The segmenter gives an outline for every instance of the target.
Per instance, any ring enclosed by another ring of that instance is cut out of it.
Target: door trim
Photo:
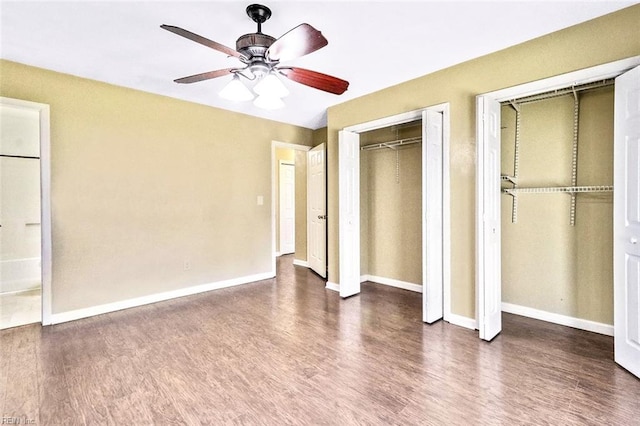
[[[42,314],[41,325],[52,325],[52,267],[51,204],[51,159],[50,136],[50,107],[46,104],[4,97],[0,97],[0,104],[8,105],[14,107],[27,109],[39,112],[40,126],[40,151],[41,207],[41,266],[42,282],[41,286]]]
[[[640,65],[640,56],[632,57],[544,79],[507,88],[481,94],[476,97],[476,106],[482,97],[489,97],[501,102],[521,97],[532,95],[566,87],[611,78]],[[487,256],[480,245],[483,222],[483,216],[477,212],[482,211],[481,207],[485,202],[484,196],[485,184],[479,177],[485,165],[481,163],[479,154],[485,148],[486,142],[482,134],[476,134],[477,149],[476,174],[476,227],[476,279],[475,283],[476,301],[475,315],[476,323],[476,329],[480,330],[483,326],[484,319],[479,317],[479,310],[480,296],[478,290],[481,284],[482,275],[478,272],[485,268]],[[482,119],[482,109],[476,108],[476,126]],[[499,192],[496,197],[501,197]]]
[[[276,260],[277,256],[276,249],[276,238],[278,237],[276,234],[276,219],[277,215],[276,210],[276,202],[275,198],[277,179],[276,180],[278,163],[276,159],[276,148],[286,149],[290,149],[304,152],[309,151],[312,147],[304,145],[283,142],[272,140],[271,147],[271,258],[272,262],[271,271],[272,276],[276,277]]]
[[[443,318],[445,321],[452,322],[451,304],[451,258],[450,254],[451,240],[450,211],[450,107],[448,102],[447,102],[407,112],[346,127],[342,130],[356,133],[360,133],[409,122],[414,121],[421,120],[423,112],[428,110],[443,113],[443,164],[442,189],[443,197],[442,201],[443,205],[443,232],[442,236],[443,240],[442,246],[443,250],[442,256],[443,262]],[[425,195],[425,189],[423,185],[422,192],[423,199]],[[337,284],[333,283],[334,289],[337,288]],[[342,216],[339,221],[342,222]]]

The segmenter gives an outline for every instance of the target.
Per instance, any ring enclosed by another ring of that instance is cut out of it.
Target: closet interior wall
[[[361,241],[361,275],[367,275],[402,281],[408,283],[422,285],[421,189],[421,175],[422,171],[421,156],[422,144],[419,142],[390,148],[366,149],[360,151],[360,183]],[[412,122],[360,134],[361,147],[404,139],[417,138],[421,137],[421,120]]]
[[[502,193],[502,302],[606,324],[613,324],[613,215],[612,192],[576,193],[575,226],[570,225],[571,195],[564,193],[520,193],[517,197],[517,221],[512,223],[512,196]],[[574,97],[573,94],[520,105],[521,120],[519,141],[518,187],[561,187],[572,186],[572,158],[574,130]],[[613,86],[579,93],[577,186],[613,185]],[[514,175],[515,109],[507,103],[502,105],[501,170],[503,175]],[[503,188],[511,187],[511,183],[503,182]]]

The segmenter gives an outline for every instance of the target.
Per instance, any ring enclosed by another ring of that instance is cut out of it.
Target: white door
[[[481,218],[477,231],[478,258],[476,275],[477,279],[478,305],[478,326],[480,338],[489,341],[493,339],[501,330],[501,238],[500,193],[500,103],[493,99],[485,96],[479,96],[477,103],[482,119],[477,122],[478,141],[484,139],[484,143],[477,143],[478,174],[476,177],[479,190],[478,194],[477,213]]]
[[[322,277],[326,279],[326,191],[325,168],[325,144],[323,143],[310,150],[307,155],[307,198],[308,248],[307,257],[309,267]]]
[[[360,292],[360,176],[360,158],[360,139],[357,133],[346,131],[339,131],[339,240],[340,296],[344,298],[351,296]]]
[[[614,157],[614,331],[615,361],[636,376],[640,377],[640,66],[616,78],[615,85]]]
[[[293,164],[281,162],[279,166],[279,242],[280,254],[289,254],[295,252],[295,167]]]
[[[422,131],[422,184],[424,189],[422,203],[423,217],[422,232],[423,242],[422,246],[423,254],[422,258],[423,268],[423,322],[432,323],[443,317],[443,195],[442,190],[443,178],[443,113],[429,110],[423,112]]]

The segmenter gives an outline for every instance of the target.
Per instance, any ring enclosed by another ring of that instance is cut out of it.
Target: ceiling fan
[[[162,24],[161,28],[218,51],[237,58],[242,62],[242,66],[217,70],[176,79],[175,83],[192,83],[224,76],[233,75],[233,79],[219,95],[234,100],[250,100],[255,96],[241,83],[240,78],[257,82],[253,90],[259,95],[254,104],[269,109],[285,105],[281,99],[289,92],[276,75],[278,74],[298,83],[327,92],[339,95],[347,90],[349,82],[332,76],[302,68],[283,65],[281,63],[309,54],[326,46],[328,42],[321,32],[306,23],[300,24],[277,39],[262,32],[262,24],[271,17],[271,11],[267,6],[252,4],[246,8],[246,13],[257,25],[257,32],[243,35],[237,39],[235,50],[179,27]]]

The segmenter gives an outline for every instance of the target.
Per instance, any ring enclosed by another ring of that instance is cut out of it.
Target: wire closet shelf
[[[615,79],[606,79],[594,82],[562,88],[547,92],[505,101],[503,104],[512,106],[516,113],[516,125],[514,145],[514,168],[513,175],[501,174],[501,182],[513,187],[502,188],[502,192],[512,196],[512,223],[517,223],[518,194],[565,193],[571,195],[570,214],[570,224],[575,226],[576,206],[576,193],[594,193],[613,192],[613,185],[577,186],[578,137],[580,102],[579,93],[584,91],[600,89],[614,85]],[[574,101],[571,176],[571,186],[524,187],[519,187],[518,181],[519,173],[519,167],[521,105],[537,102],[572,94]]]

